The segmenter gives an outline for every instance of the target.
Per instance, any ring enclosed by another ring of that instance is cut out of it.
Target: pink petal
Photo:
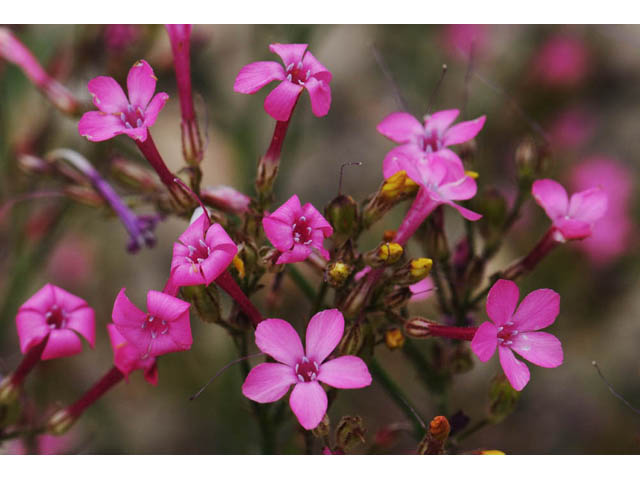
[[[451,202],[446,202],[446,203],[454,208],[466,219],[472,221],[476,221],[483,217],[482,216],[482,215],[465,208],[455,203]]]
[[[156,120],[159,113],[162,109],[166,103],[169,98],[168,94],[164,92],[160,92],[155,95],[149,103],[144,113],[144,126],[149,127],[153,126]]]
[[[288,121],[299,96],[303,89],[301,85],[294,84],[286,80],[280,83],[265,99],[264,104],[265,111],[275,119],[281,121]]]
[[[513,314],[519,299],[519,291],[517,285],[512,281],[500,279],[493,285],[488,294],[486,305],[486,310],[489,317],[494,323],[498,327],[511,320]]]
[[[330,237],[333,233],[333,229],[330,224],[318,210],[310,203],[306,203],[302,208],[303,214],[306,218],[308,223],[313,229],[317,229],[321,230],[326,238]]]
[[[51,287],[56,304],[61,307],[66,311],[70,313],[78,309],[88,307],[87,302],[83,299],[77,296],[72,294],[61,288],[51,284]]]
[[[303,58],[303,70],[310,70],[310,75],[324,82],[329,83],[332,79],[332,75],[330,71],[321,63],[320,63],[310,51],[307,51]]]
[[[294,388],[290,397],[290,405],[299,422],[305,429],[310,430],[315,428],[323,418],[327,409],[327,397],[325,391],[317,381],[310,382],[298,383]]]
[[[200,240],[204,240],[206,232],[210,225],[206,215],[203,212],[196,220],[192,221],[185,231],[177,238],[182,244],[186,246],[190,245],[195,246],[199,244]]]
[[[331,90],[329,84],[314,77],[310,77],[306,82],[304,87],[306,88],[309,93],[311,102],[312,110],[315,116],[320,117],[327,115],[330,109],[331,103]]]
[[[193,266],[191,262],[187,260],[184,256],[178,257],[175,252],[178,247],[174,243],[174,257],[172,263],[170,276],[172,284],[179,288],[180,286],[203,285],[207,285],[209,284],[202,273],[201,269]]]
[[[292,248],[294,243],[293,238],[292,224],[286,224],[280,220],[271,216],[263,217],[262,223],[264,231],[267,237],[274,247],[281,251],[286,251]]]
[[[365,363],[359,357],[347,355],[331,360],[321,365],[319,371],[318,380],[335,388],[362,388],[370,385],[372,380],[371,376]]]
[[[448,129],[444,134],[444,145],[447,146],[463,143],[475,137],[483,127],[487,116],[483,116],[471,121],[462,122]]]
[[[438,188],[439,193],[445,198],[449,200],[466,200],[474,197],[477,191],[477,186],[475,180],[469,176],[466,175],[455,182],[445,184]]]
[[[553,368],[557,367],[563,363],[563,352],[561,342],[554,336],[545,332],[524,332],[512,338],[513,344],[509,347],[527,360],[539,366],[547,368]]]
[[[125,128],[119,117],[98,111],[90,111],[83,114],[78,124],[78,131],[80,135],[85,137],[90,141],[97,142],[107,140],[117,135],[122,133]]]
[[[143,110],[145,110],[155,91],[157,79],[154,75],[153,68],[144,60],[140,60],[133,65],[129,71],[127,78],[127,86],[129,102],[134,108],[139,107]]]
[[[306,356],[320,364],[329,356],[341,340],[344,330],[344,318],[341,312],[336,309],[331,309],[317,312],[308,323],[306,334]]]
[[[147,315],[135,306],[128,298],[125,293],[126,289],[122,288],[118,294],[114,303],[112,314],[113,321],[118,326],[134,326],[139,329],[142,322],[146,319]]]
[[[465,174],[464,171],[465,171],[463,163],[456,153],[451,150],[447,148],[443,148],[432,153],[428,156],[433,156],[438,158],[442,161],[444,161],[447,167],[448,175],[445,176],[445,179],[450,180],[454,180],[459,178]]]
[[[571,218],[592,224],[603,217],[607,210],[607,202],[608,198],[606,193],[600,188],[592,188],[572,195],[570,200],[568,213]]]
[[[144,124],[142,127],[136,128],[125,128],[120,132],[128,136],[135,141],[145,142],[148,134],[148,129]]]
[[[415,144],[406,144],[394,148],[386,154],[383,164],[383,176],[387,179],[399,171],[404,170],[411,179],[419,184],[423,181],[422,176],[416,166],[417,162],[423,158],[424,154]]]
[[[312,252],[311,246],[305,245],[295,244],[292,250],[286,251],[281,254],[275,264],[279,264],[296,263],[302,261],[309,257]]]
[[[167,294],[161,292],[150,290],[147,294],[147,308],[149,315],[162,319],[168,322],[174,322],[182,319],[183,315],[191,308],[189,303]]]
[[[91,346],[92,348],[95,347],[95,313],[93,309],[87,306],[77,309],[68,315],[66,327],[75,331],[84,337]]]
[[[480,325],[473,338],[471,344],[471,348],[481,361],[484,362],[488,361],[494,354],[498,343],[497,340],[498,331],[496,326],[490,322],[485,322]]]
[[[52,306],[56,303],[55,286],[48,283],[30,297],[20,308],[20,310],[25,310],[23,309],[31,310],[45,314],[49,309]]]
[[[152,385],[157,386],[158,382],[158,377],[157,360],[154,358],[150,358],[144,361],[149,363],[149,366],[145,367],[143,371],[143,374],[145,381]]]
[[[246,65],[241,69],[236,78],[233,87],[235,92],[247,94],[253,94],[269,83],[276,80],[284,80],[286,77],[283,67],[278,63],[270,61],[262,61]]]
[[[267,403],[276,401],[286,394],[289,389],[290,385],[297,383],[297,379],[294,371],[292,367],[279,363],[263,363],[254,367],[249,373],[242,386],[242,393],[248,398],[259,403]]]
[[[304,351],[299,336],[292,326],[286,321],[279,319],[266,319],[259,323],[255,333],[256,339],[256,344],[261,351],[267,354],[276,360],[292,367],[301,360],[304,355]]]
[[[82,352],[82,343],[78,336],[73,331],[66,329],[53,329],[51,332],[44,350],[41,357],[42,360],[47,360],[57,358],[72,356]]]
[[[541,329],[553,324],[559,313],[560,307],[560,295],[551,289],[538,289],[527,295],[520,304],[512,319],[515,328],[521,332],[537,330]]]
[[[43,313],[21,308],[16,315],[16,323],[21,352],[25,353],[34,346],[40,343],[47,335],[50,331]]]
[[[555,220],[556,218],[563,217],[567,214],[568,208],[568,198],[566,190],[556,181],[548,179],[534,181],[532,188],[532,194],[537,202],[546,212],[550,219]]]
[[[143,355],[141,359],[147,359],[150,357],[155,357],[174,352],[186,350],[191,346],[186,346],[177,344],[170,335],[164,334],[166,335],[158,335],[154,338],[150,336],[150,341],[146,350],[142,350]]]
[[[436,112],[431,115],[425,117],[425,128],[434,129],[438,132],[439,136],[442,137],[447,129],[453,122],[459,114],[459,110],[455,109],[450,109],[452,110],[447,110]]]
[[[528,368],[525,363],[517,359],[516,359],[511,349],[504,347],[498,347],[500,362],[504,372],[513,388],[518,391],[521,391],[529,381],[530,377],[530,373]]]
[[[293,225],[298,219],[302,214],[302,208],[298,196],[294,194],[293,196],[289,198],[286,202],[270,215],[271,218],[279,220],[288,225]]]
[[[580,240],[589,237],[592,233],[592,229],[591,224],[578,220],[563,218],[554,221],[554,227],[563,235],[561,241],[568,240]]]
[[[396,112],[389,115],[376,127],[378,132],[390,139],[398,143],[405,143],[410,141],[423,134],[424,130],[422,124],[414,117],[408,113],[404,112]]]
[[[94,105],[102,112],[108,113],[119,114],[126,111],[129,103],[125,94],[120,85],[112,77],[100,76],[89,81],[88,85],[88,89],[92,96]]]
[[[304,53],[308,46],[307,44],[281,44],[277,43],[269,46],[270,51],[279,55],[286,68],[293,63],[295,67],[296,65],[303,60]]]
[[[224,229],[220,224],[213,224],[207,231],[205,237],[205,241],[211,250],[220,249],[224,250],[228,255],[235,256],[237,253],[237,247]]]

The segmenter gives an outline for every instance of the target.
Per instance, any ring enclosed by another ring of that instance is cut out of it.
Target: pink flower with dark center
[[[292,410],[303,427],[308,430],[315,428],[325,415],[327,407],[327,396],[319,381],[336,388],[362,388],[370,385],[372,379],[366,365],[359,357],[347,355],[325,362],[327,358],[340,342],[344,329],[344,317],[337,309],[323,310],[312,317],[307,327],[305,350],[297,333],[289,323],[280,319],[267,319],[260,323],[256,330],[256,344],[261,351],[280,363],[261,363],[251,370],[242,387],[243,394],[250,399],[259,403],[270,403],[278,400],[287,393],[291,385],[295,385],[289,401]]]
[[[312,252],[314,248],[328,261],[330,257],[329,253],[323,246],[323,240],[333,235],[333,229],[327,220],[309,203],[301,206],[298,196],[294,195],[273,213],[264,217],[262,222],[265,233],[270,242],[282,253],[276,263],[278,264],[299,262],[305,260]]]
[[[118,331],[130,345],[137,349],[142,359],[150,357],[155,357],[172,352],[189,350],[193,342],[190,325],[189,309],[190,304],[167,294],[155,291],[149,291],[147,295],[147,313],[140,310],[128,299],[123,288],[119,293],[115,301],[112,314],[113,321]]]
[[[48,335],[48,340],[40,358],[45,360],[75,355],[82,351],[82,343],[78,335],[84,337],[93,349],[95,342],[95,314],[93,309],[82,299],[54,285],[46,284],[19,308],[16,318],[16,322],[21,351],[26,354],[32,347],[41,343]]]
[[[237,247],[222,227],[218,224],[211,224],[207,215],[203,213],[188,227],[174,244],[171,268],[171,280],[177,287],[191,285],[208,285],[216,279],[229,265],[237,253]]]
[[[386,117],[377,127],[378,132],[395,142],[401,144],[390,151],[386,156],[384,162],[385,172],[388,167],[387,164],[394,162],[394,158],[401,156],[423,161],[437,155],[439,157],[455,165],[462,167],[462,163],[458,156],[448,147],[463,143],[474,138],[484,126],[486,117],[482,116],[474,120],[459,123],[451,126],[459,114],[459,110],[453,109],[433,113],[424,117],[424,125],[411,115],[405,112],[399,112],[393,113]]]
[[[117,135],[124,134],[139,142],[145,142],[147,138],[147,129],[154,124],[159,113],[169,98],[168,94],[161,92],[154,95],[157,80],[151,67],[145,60],[140,60],[133,65],[129,71],[127,79],[128,98],[117,82],[112,77],[100,76],[91,80],[88,85],[88,89],[93,98],[93,102],[99,111],[89,111],[83,115],[78,125],[79,134],[94,142],[107,140]]]
[[[307,50],[307,44],[271,44],[269,48],[282,59],[284,66],[272,61],[264,61],[252,63],[243,67],[238,74],[234,84],[234,92],[253,94],[272,81],[280,81],[279,85],[266,97],[264,104],[265,111],[275,119],[279,121],[288,121],[301,93],[305,89],[309,92],[313,114],[319,117],[327,115],[331,104],[331,96],[330,83],[333,75]]]
[[[556,181],[550,179],[536,180],[532,187],[532,193],[536,201],[545,211],[553,223],[553,240],[563,243],[567,240],[583,239],[591,235],[593,224],[605,215],[607,208],[607,194],[600,188],[592,188],[573,194],[569,200],[566,190]]]
[[[560,341],[553,335],[538,331],[553,324],[559,312],[560,297],[555,291],[548,289],[538,289],[527,295],[516,310],[520,292],[514,282],[500,279],[496,282],[489,292],[486,305],[486,310],[491,322],[485,322],[477,329],[471,343],[471,348],[482,362],[489,361],[497,347],[502,368],[513,388],[519,391],[523,389],[529,381],[530,373],[526,365],[515,357],[513,351],[532,363],[547,368],[555,368],[563,363],[563,353]]]
[[[141,358],[140,351],[127,342],[127,341],[120,333],[115,325],[110,322],[107,327],[111,345],[114,355],[114,364],[122,373],[127,381],[130,373],[136,370],[143,370],[143,374],[146,381],[153,385],[157,385],[158,379],[158,374],[156,358],[152,357]]]

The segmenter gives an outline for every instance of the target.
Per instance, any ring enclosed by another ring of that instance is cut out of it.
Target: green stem
[[[462,442],[468,437],[480,430],[486,426],[489,425],[489,421],[485,418],[485,419],[479,421],[474,425],[470,427],[461,433],[458,437],[458,442]]]
[[[298,269],[294,265],[289,265],[287,270],[291,278],[311,303],[315,302],[316,298],[316,291],[309,283]]]

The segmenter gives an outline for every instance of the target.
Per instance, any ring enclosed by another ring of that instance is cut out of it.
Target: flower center
[[[146,319],[141,323],[141,329],[149,331],[153,340],[159,335],[163,335],[168,333],[169,329],[169,325],[165,320],[157,318],[149,314]]]
[[[508,346],[512,344],[514,339],[519,333],[519,331],[513,328],[515,323],[508,321],[502,326],[498,327],[498,343],[503,346]]]
[[[418,137],[417,142],[420,149],[427,153],[431,153],[440,150],[442,146],[437,131],[429,129],[425,129],[424,133]]]
[[[301,360],[295,365],[295,371],[298,379],[302,382],[306,382],[315,381],[317,377],[319,368],[317,362],[313,361],[305,356],[303,356]]]
[[[67,320],[67,316],[65,312],[57,305],[53,305],[45,314],[46,322],[49,326],[50,329],[62,329],[66,327]]]
[[[189,252],[188,258],[191,263],[195,266],[199,266],[202,262],[208,258],[211,252],[210,247],[206,244],[204,240],[200,239],[198,244],[194,245],[187,245]]]
[[[306,245],[310,245],[312,242],[312,233],[313,229],[309,226],[309,222],[305,216],[301,216],[292,226],[293,235],[293,239],[295,243]]]
[[[293,63],[289,64],[286,69],[287,75],[287,80],[293,83],[296,83],[302,85],[308,80],[311,74],[310,69],[305,69],[301,60],[297,65]]]
[[[144,120],[144,113],[140,107],[134,107],[130,104],[129,104],[126,112],[120,112],[120,119],[124,125],[128,129],[139,128],[143,126]]]

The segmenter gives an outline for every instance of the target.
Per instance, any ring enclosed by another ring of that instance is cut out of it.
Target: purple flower
[[[330,83],[333,75],[307,50],[307,44],[270,44],[270,50],[281,57],[285,67],[276,62],[270,61],[264,61],[252,63],[243,67],[238,74],[234,84],[234,91],[240,93],[251,94],[255,93],[270,82],[280,80],[279,84],[266,98],[264,104],[265,111],[275,119],[279,121],[289,121],[292,111],[301,93],[305,89],[309,92],[313,114],[319,117],[327,115],[331,104],[331,96]]]

